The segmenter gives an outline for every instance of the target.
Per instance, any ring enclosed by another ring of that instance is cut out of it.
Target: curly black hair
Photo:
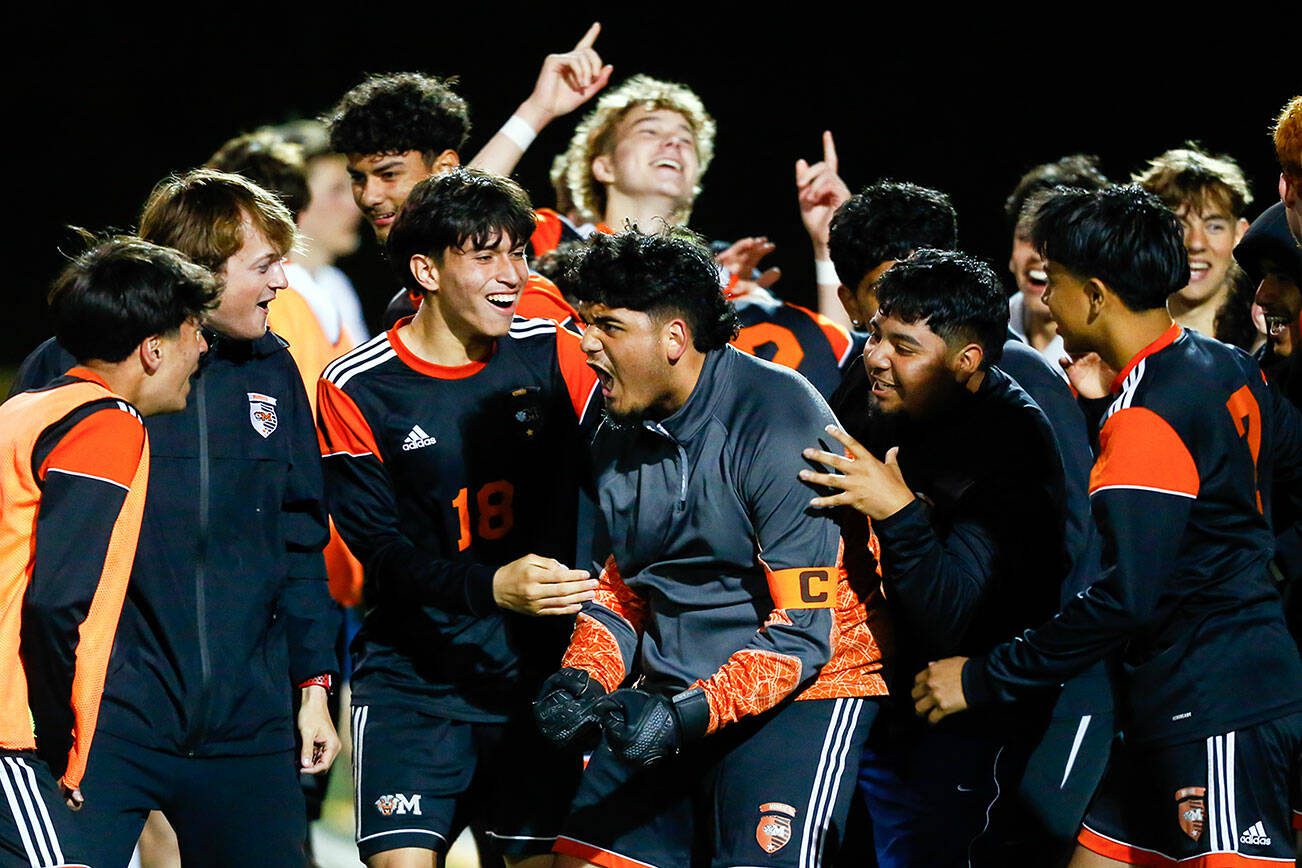
[[[467,103],[452,90],[456,78],[441,79],[417,73],[374,74],[346,93],[332,110],[321,118],[329,126],[330,144],[336,152],[346,154],[375,154],[420,151],[430,160],[445,150],[458,151],[465,145],[470,129]]]
[[[1005,202],[1004,209],[1010,228],[1016,229],[1029,199],[1038,193],[1060,187],[1069,187],[1087,190],[1098,190],[1110,185],[1110,181],[1099,168],[1099,158],[1091,155],[1075,154],[1063,157],[1055,161],[1035,166],[1023,175]]]
[[[536,225],[534,213],[527,193],[513,180],[475,169],[457,168],[446,173],[425,179],[413,188],[392,227],[386,242],[386,254],[394,273],[407,289],[418,294],[424,291],[410,272],[410,258],[417,254],[427,255],[440,262],[448,249],[460,250],[469,245],[474,249],[490,249],[504,234],[515,245],[525,245]]]
[[[863,189],[840,206],[832,219],[829,238],[832,260],[843,283],[852,290],[873,269],[885,261],[905,259],[913,250],[925,248],[948,250],[957,248],[957,215],[948,197],[942,192],[906,182],[881,180]]]
[[[1168,296],[1189,284],[1190,273],[1180,220],[1157,196],[1134,184],[1097,190],[1063,189],[1051,196],[1035,211],[1031,235],[1033,244],[1046,259],[1084,278],[1097,278],[1112,290],[1130,311],[1142,311],[1165,307]]]
[[[720,286],[718,266],[700,238],[686,229],[672,228],[653,234],[630,229],[614,235],[594,234],[585,250],[575,253],[565,280],[566,288],[580,304],[595,304],[643,312],[652,316],[679,315],[687,321],[695,348],[703,353],[725,347],[737,334],[738,322],[734,308],[724,296]]]
[[[982,369],[1000,361],[1007,334],[1009,312],[1005,293],[998,277],[990,266],[968,255],[953,251],[921,250],[887,270],[878,283],[879,315],[890,316],[910,324],[924,322],[931,331],[953,346],[959,342],[977,342],[983,349]]]
[[[200,317],[217,304],[221,286],[211,272],[172,249],[126,235],[104,240],[72,259],[53,283],[48,298],[56,337],[61,345],[80,362],[93,361],[122,362],[147,337],[174,333],[187,319]],[[94,244],[95,238],[83,232],[83,240]]]

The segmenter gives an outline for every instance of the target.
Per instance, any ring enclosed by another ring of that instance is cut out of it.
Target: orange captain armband
[[[782,609],[804,609],[835,608],[837,593],[837,584],[840,572],[840,567],[805,567],[765,571],[769,590],[776,607]]]

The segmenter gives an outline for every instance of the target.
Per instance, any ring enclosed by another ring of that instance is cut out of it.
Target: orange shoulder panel
[[[129,487],[135,476],[145,441],[145,430],[141,420],[130,413],[113,407],[94,412],[79,422],[66,434],[45,459],[39,471],[40,478],[44,479],[49,470],[54,469],[107,480],[123,487]]]
[[[557,212],[544,208],[535,211],[536,227],[531,237],[530,242],[535,258],[543,255],[555,249],[559,244],[563,229],[563,225]]]
[[[530,273],[516,310],[517,315],[524,317],[542,317],[562,322],[570,318],[578,319],[578,314],[568,303],[553,282],[540,274]]]
[[[587,363],[587,356],[581,348],[581,337],[558,325],[556,338],[557,342],[557,357],[561,375],[564,382],[577,418],[581,421],[596,388],[598,381],[596,373]]]
[[[1195,498],[1200,489],[1200,478],[1194,459],[1180,437],[1167,421],[1150,409],[1142,407],[1129,407],[1114,413],[1103,426],[1099,436],[1100,454],[1090,474],[1090,494],[1109,488],[1127,488],[1147,490]]]
[[[322,378],[318,383],[318,437],[323,457],[343,453],[358,457],[371,454],[382,461],[372,430],[354,401],[335,384]]]
[[[839,363],[851,346],[851,337],[846,329],[826,316],[802,306],[788,303],[789,307],[801,311],[811,317],[822,331]]]

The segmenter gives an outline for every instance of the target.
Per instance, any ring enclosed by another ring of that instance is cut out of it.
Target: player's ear
[[[151,376],[157,372],[162,365],[163,349],[162,335],[152,335],[141,341],[136,350],[136,354],[145,373]]]
[[[957,381],[961,383],[966,383],[970,377],[979,371],[984,360],[984,351],[981,345],[975,342],[969,342],[958,350],[951,358],[950,365]]]
[[[1090,278],[1083,284],[1083,290],[1085,294],[1088,306],[1087,322],[1092,323],[1097,316],[1101,313],[1108,296],[1114,295],[1108,287],[1099,278]]]
[[[422,254],[413,254],[409,261],[409,268],[416,282],[426,291],[432,293],[437,292],[439,287],[439,276],[437,263],[429,256]]]
[[[432,175],[437,176],[459,166],[460,162],[459,154],[455,150],[447,149],[437,155],[429,166]]]
[[[837,290],[838,297],[856,329],[862,329],[864,324],[864,320],[857,301],[853,292],[843,284],[839,284]]]
[[[603,154],[593,159],[591,166],[591,171],[594,178],[599,182],[605,184],[613,183],[615,179],[613,169],[612,161],[609,155]]]
[[[692,341],[689,329],[685,321],[679,318],[674,318],[665,323],[662,330],[662,344],[665,350],[667,360],[672,364],[677,363],[686,352]]]

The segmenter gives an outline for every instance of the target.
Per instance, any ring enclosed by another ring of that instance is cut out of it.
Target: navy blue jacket
[[[137,555],[107,674],[98,729],[149,748],[186,756],[258,755],[292,749],[296,741],[290,705],[294,685],[317,674],[338,672],[334,648],[339,616],[328,594],[321,550],[327,538],[319,452],[306,393],[283,341],[270,332],[254,342],[212,337],[183,412],[146,418],[153,460]],[[15,390],[39,387],[72,366],[71,357],[51,338],[23,362]]]

